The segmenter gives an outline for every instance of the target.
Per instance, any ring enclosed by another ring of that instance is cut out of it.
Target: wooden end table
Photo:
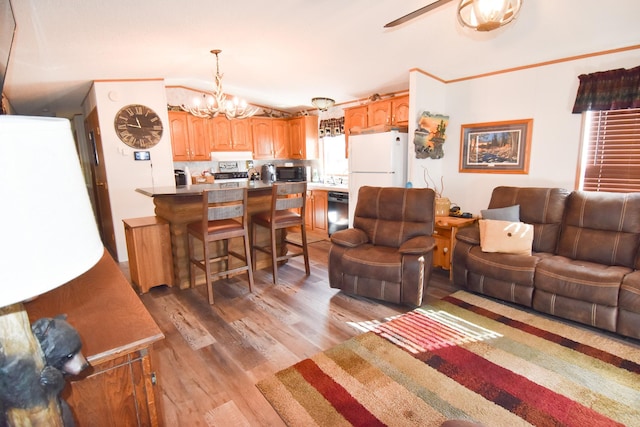
[[[433,267],[439,267],[449,271],[449,278],[452,280],[451,260],[455,243],[455,237],[459,228],[465,227],[475,223],[476,218],[467,218],[444,216],[436,216],[434,227],[434,236],[437,246],[434,252],[433,261]]]

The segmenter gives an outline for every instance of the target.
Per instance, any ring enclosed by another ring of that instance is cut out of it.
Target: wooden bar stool
[[[273,283],[277,284],[278,280],[277,273],[277,267],[278,261],[286,260],[298,256],[303,256],[306,275],[310,275],[310,271],[305,223],[306,191],[306,182],[294,182],[290,183],[274,183],[272,187],[272,201],[270,210],[252,215],[252,255],[255,264],[257,250],[270,254],[272,259]],[[301,251],[291,252],[286,249],[286,253],[278,255],[276,242],[277,230],[300,226],[302,244],[285,239],[284,244],[296,247]],[[256,226],[261,226],[270,230],[270,247],[257,245]]]
[[[195,266],[205,272],[209,303],[214,304],[212,283],[216,278],[247,270],[249,281],[249,291],[251,292],[254,281],[253,276],[247,220],[247,188],[234,188],[230,189],[206,190],[202,192],[202,201],[203,211],[202,220],[187,225],[190,263],[190,286],[195,287]],[[229,239],[242,236],[244,245],[244,255],[229,249]],[[194,239],[200,240],[203,245],[203,256],[200,260],[196,255],[194,249]],[[244,265],[234,268],[230,268],[230,260],[232,256],[243,261]],[[222,240],[222,253],[217,250],[212,250],[211,243]],[[212,264],[222,261],[224,265],[223,270],[212,272]]]

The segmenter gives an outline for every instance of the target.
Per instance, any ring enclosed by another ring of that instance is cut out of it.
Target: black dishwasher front
[[[348,206],[349,198],[348,193],[344,192],[330,191],[328,193],[328,232],[329,236],[337,231],[348,228],[348,216],[349,210]]]

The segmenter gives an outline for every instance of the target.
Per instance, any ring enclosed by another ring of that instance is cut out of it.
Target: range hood
[[[211,160],[216,162],[225,161],[242,161],[253,160],[253,153],[250,151],[229,151],[225,152],[221,151],[211,152]]]

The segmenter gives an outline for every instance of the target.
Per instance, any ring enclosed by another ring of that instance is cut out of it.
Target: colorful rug
[[[482,297],[460,291],[436,303],[383,322],[359,324],[366,332],[331,349],[304,360],[259,382],[257,386],[286,423],[291,426],[438,426],[447,419],[473,420],[488,426],[640,426],[640,346],[620,341],[583,328],[505,305]]]

